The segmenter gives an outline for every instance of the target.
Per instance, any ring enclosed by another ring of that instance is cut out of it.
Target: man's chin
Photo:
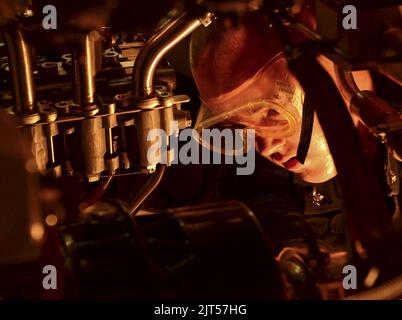
[[[302,180],[306,182],[311,183],[317,184],[326,182],[330,180],[336,176],[336,172],[337,171],[333,170],[330,172],[321,172],[323,171],[317,172],[308,172],[308,171],[297,173],[296,171],[295,174],[299,175]]]
[[[295,174],[299,175],[302,180],[309,183],[322,183],[326,182],[330,180],[336,176],[336,172],[335,174],[309,174],[299,173],[299,174],[295,172]]]

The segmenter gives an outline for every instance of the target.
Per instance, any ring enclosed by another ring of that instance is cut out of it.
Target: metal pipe
[[[191,12],[187,12],[170,22],[166,24],[153,36],[148,40],[145,46],[140,52],[136,59],[133,71],[133,97],[147,97],[152,96],[153,90],[153,78],[156,67],[165,54],[179,42],[189,35],[202,24],[206,26],[211,23],[213,15],[209,12],[200,9],[200,11],[195,13]]]
[[[78,207],[80,212],[82,212],[89,207],[99,201],[106,192],[109,187],[110,186],[114,176],[112,175],[103,180],[98,186],[87,195],[82,200]]]
[[[336,81],[340,87],[340,91],[344,99],[350,104],[352,98],[360,91],[353,77],[353,76],[352,72],[343,70],[341,67],[335,64],[335,71]]]
[[[107,154],[111,156],[112,155],[114,154],[113,139],[113,137],[112,128],[108,128],[106,129],[105,130],[106,148],[106,150]]]
[[[49,156],[49,161],[53,166],[56,162],[54,146],[53,137],[51,136],[49,137],[47,137],[47,145]]]
[[[154,191],[161,181],[163,177],[166,167],[165,165],[159,164],[156,170],[151,176],[147,182],[139,191],[131,202],[128,209],[129,214],[133,215],[134,216],[138,213],[145,201],[152,192]]]
[[[318,41],[322,41],[323,40],[321,35],[304,24],[298,21],[293,17],[289,15],[287,15],[282,17],[284,21],[291,24],[293,28],[294,28],[299,31],[312,40]]]
[[[93,35],[90,33],[83,37],[74,51],[74,63],[75,97],[75,102],[80,105],[83,109],[94,104],[95,102],[95,81],[94,77],[96,72],[95,67],[95,40]]]
[[[36,112],[35,97],[33,78],[31,54],[29,46],[23,33],[18,26],[12,25],[2,30],[2,34],[8,51],[9,63],[12,79],[15,108],[16,113],[21,114],[28,114]]]

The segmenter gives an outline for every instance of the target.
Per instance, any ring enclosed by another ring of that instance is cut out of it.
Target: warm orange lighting
[[[365,280],[364,281],[364,285],[368,288],[372,287],[375,283],[379,275],[380,271],[377,267],[372,267],[369,272]]]
[[[47,215],[45,221],[48,226],[54,226],[58,223],[58,219],[56,215],[52,214],[48,214],[50,215]]]
[[[38,241],[42,239],[44,235],[44,229],[42,224],[40,223],[35,223],[31,225],[30,234],[33,240]]]
[[[32,173],[36,173],[37,171],[37,167],[36,163],[34,159],[28,159],[25,163],[25,168],[27,172]]]

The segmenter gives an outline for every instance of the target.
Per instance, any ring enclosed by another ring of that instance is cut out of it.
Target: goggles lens
[[[235,154],[243,153],[250,147],[250,134],[253,135],[251,129],[255,130],[255,135],[261,134],[265,137],[278,138],[285,138],[294,134],[296,130],[296,116],[285,107],[274,100],[270,99],[261,99],[233,108],[221,108],[223,112],[219,113],[219,108],[212,108],[203,103],[200,109],[195,126],[197,133],[197,140],[203,145],[211,150],[225,154]],[[204,129],[209,129],[213,137],[221,131],[221,136],[225,141],[219,141],[217,146],[215,142],[220,139],[214,139],[213,143],[207,141]],[[229,143],[223,143],[228,139]],[[242,145],[239,144],[242,139]],[[233,148],[229,148],[232,144]],[[231,134],[232,140],[229,137]]]

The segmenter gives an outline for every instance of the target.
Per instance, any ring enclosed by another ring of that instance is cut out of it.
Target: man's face
[[[241,127],[255,130],[256,150],[262,155],[274,163],[300,176],[303,180],[313,183],[320,183],[333,178],[336,174],[336,169],[320,124],[315,114],[311,143],[304,165],[299,162],[296,157],[301,131],[304,93],[299,84],[286,68],[285,58],[279,57],[261,70],[257,75],[235,90],[219,97],[205,102],[204,108],[208,109],[210,114],[218,115],[219,123],[228,126]],[[200,119],[198,119],[196,126],[200,124]]]

